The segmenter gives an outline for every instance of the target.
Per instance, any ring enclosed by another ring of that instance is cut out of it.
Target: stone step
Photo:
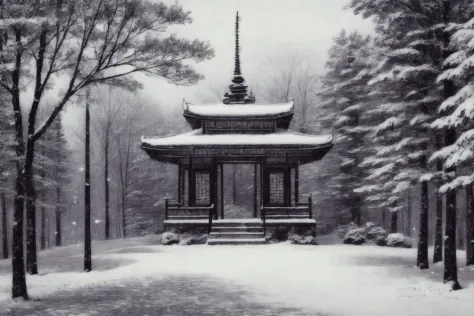
[[[213,223],[213,227],[261,227],[262,223],[260,219],[256,220],[247,221],[237,220],[214,220]]]
[[[268,215],[267,214],[266,219],[294,219],[309,218],[309,215],[307,214],[295,214],[285,215],[281,214],[283,215]]]
[[[267,239],[263,238],[251,238],[247,239],[241,238],[230,238],[226,239],[224,238],[220,239],[211,238],[213,239],[208,239],[207,245],[254,245],[265,244]]]
[[[258,232],[263,233],[263,228],[262,226],[248,227],[243,226],[243,227],[222,226],[214,226],[213,224],[212,231],[215,232]]]
[[[228,238],[237,239],[246,239],[259,238],[263,238],[263,231],[261,232],[216,232],[212,231],[209,237],[209,238],[214,239],[224,239]]]
[[[171,220],[188,220],[203,219],[207,219],[210,217],[206,215],[195,215],[193,216],[168,216],[168,219]]]

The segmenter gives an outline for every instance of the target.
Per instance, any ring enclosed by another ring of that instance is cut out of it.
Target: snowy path
[[[60,255],[54,255],[54,250],[40,261],[40,267],[52,273],[27,278],[31,297],[41,298],[41,302],[13,303],[9,299],[10,275],[1,275],[6,263],[0,261],[0,300],[5,309],[0,308],[0,315],[116,315],[194,315],[352,315],[356,316],[413,315],[448,315],[455,311],[457,316],[471,315],[474,309],[474,271],[466,269],[460,270],[460,277],[465,290],[451,293],[440,281],[440,267],[435,267],[433,271],[419,271],[413,267],[416,250],[347,246],[295,246],[287,244],[255,246],[141,246],[138,241],[127,248],[96,246],[96,252],[103,251],[95,260],[97,268],[102,270],[89,273],[67,272],[60,266],[74,266],[73,262],[80,261],[82,257],[71,257],[75,252],[78,256],[79,247],[65,247]],[[56,256],[63,262],[50,269],[47,262],[53,263]],[[74,252],[67,254],[66,248]]]

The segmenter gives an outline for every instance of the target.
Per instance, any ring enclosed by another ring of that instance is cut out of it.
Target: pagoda
[[[315,237],[316,222],[313,217],[313,203],[311,195],[302,199],[299,190],[299,167],[321,159],[332,148],[332,137],[328,135],[311,135],[292,132],[289,128],[294,112],[294,101],[277,104],[258,104],[253,94],[249,92],[241,71],[239,36],[239,16],[237,12],[235,27],[235,54],[234,75],[222,102],[217,104],[192,104],[183,100],[183,114],[191,128],[190,132],[168,137],[142,137],[141,147],[153,159],[178,166],[178,185],[176,198],[165,200],[165,230],[183,233],[203,233],[208,234],[207,244],[252,243],[264,243],[273,237],[276,229],[286,228],[288,236],[297,233],[306,237]],[[254,170],[253,218],[226,220],[226,207],[224,201],[224,164],[253,164]]]

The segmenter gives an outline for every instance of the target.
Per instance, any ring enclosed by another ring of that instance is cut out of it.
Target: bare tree
[[[316,71],[313,66],[314,63],[310,56],[294,50],[283,50],[277,54],[269,56],[264,64],[265,73],[270,74],[264,93],[264,97],[267,101],[274,102],[289,102],[292,97],[295,101],[296,105],[296,123],[301,131],[307,130],[307,116],[308,110],[311,105],[317,98],[316,94],[319,86],[320,81]]]
[[[13,250],[12,263],[13,270],[12,297],[28,298],[23,264],[23,205],[26,201],[27,217],[27,269],[30,274],[38,273],[36,258],[35,191],[33,181],[33,165],[36,141],[43,135],[67,103],[79,91],[90,84],[107,82],[133,89],[141,87],[138,81],[126,75],[140,72],[150,76],[161,77],[178,84],[189,84],[197,82],[201,77],[186,60],[201,61],[212,57],[213,52],[209,45],[200,41],[180,39],[173,35],[161,36],[168,26],[174,24],[186,24],[191,22],[190,14],[177,5],[171,6],[150,1],[59,0],[44,3],[33,0],[19,2],[15,1],[3,1],[2,8],[4,23],[2,30],[8,42],[1,47],[4,57],[1,63],[11,63],[12,67],[3,67],[0,84],[10,95],[14,118],[16,150],[16,171],[17,175],[12,246]],[[61,92],[52,112],[41,125],[37,126],[37,113],[46,90],[59,75],[66,81],[66,88]],[[22,105],[19,93],[32,78],[34,95],[33,100],[27,112],[27,135],[24,139],[23,130]]]
[[[109,177],[111,147],[114,140],[117,136],[117,132],[119,128],[116,123],[118,122],[118,116],[123,112],[123,108],[127,106],[128,100],[126,94],[122,91],[108,87],[98,86],[97,92],[98,99],[93,109],[94,115],[92,122],[93,127],[96,133],[99,134],[98,139],[100,150],[101,159],[103,162],[104,188],[105,230],[105,239],[110,239],[110,175]]]

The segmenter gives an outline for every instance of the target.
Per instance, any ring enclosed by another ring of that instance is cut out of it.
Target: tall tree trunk
[[[41,226],[40,245],[40,249],[43,250],[46,248],[46,213],[44,205],[45,197],[45,188],[42,188],[41,193],[40,191],[41,197],[41,204],[42,202],[41,209]],[[40,174],[42,180],[44,181],[45,177],[46,177],[43,165],[43,169]]]
[[[25,191],[24,170],[21,161],[24,155],[23,127],[20,100],[19,76],[22,58],[22,50],[17,48],[15,58],[15,67],[12,73],[12,103],[14,112],[15,130],[15,152],[17,160],[16,163],[16,170],[17,176],[15,184],[15,193],[13,219],[12,232],[12,298],[21,297],[28,300],[25,272],[24,259],[24,248],[23,244],[24,240],[23,231],[24,227],[24,199]],[[17,46],[21,48],[21,40],[22,36],[20,28],[15,31],[15,38]]]
[[[361,226],[361,207],[360,203],[361,201],[359,196],[351,196],[353,197],[349,198],[349,208],[351,212],[352,222],[354,222],[357,226]]]
[[[41,205],[41,228],[40,245],[40,249],[43,250],[46,248],[46,211],[44,205]],[[44,202],[44,193],[42,193],[43,199]]]
[[[122,192],[122,238],[126,238],[127,236],[127,230],[126,213],[126,199],[125,192]]]
[[[421,184],[421,208],[420,217],[419,238],[418,243],[417,262],[417,266],[421,269],[429,269],[428,254],[428,210],[429,206],[428,195],[428,182],[424,180]]]
[[[433,259],[433,263],[441,262],[443,259],[443,226],[442,228],[443,222],[443,198],[441,194],[437,193],[436,196],[436,212],[435,235],[435,241]]]
[[[473,185],[471,184],[466,187],[467,210],[466,208],[466,266],[474,265],[474,206]]]
[[[2,207],[1,205],[2,230],[2,259],[7,259],[9,256],[8,242],[7,225],[7,211],[6,198],[5,193],[2,193],[0,198],[1,198]]]
[[[410,187],[407,191],[408,198],[407,201],[407,236],[411,237],[412,235],[412,201],[411,190]]]
[[[452,283],[452,289],[457,290],[462,289],[458,281],[457,270],[456,243],[456,222],[457,218],[456,214],[457,202],[456,190],[449,190],[446,195],[446,224],[445,231],[444,254],[444,283]],[[452,145],[456,139],[456,132],[453,128],[446,131],[446,146]],[[455,168],[446,170],[448,172],[455,172]]]
[[[109,158],[108,154],[109,148],[109,137],[108,133],[107,133],[105,141],[105,166],[104,175],[105,197],[105,238],[107,241],[110,237],[110,228],[109,207],[109,202],[110,198],[109,189]]]
[[[398,232],[398,212],[391,212],[391,233],[395,233]]]
[[[443,198],[441,194],[437,192],[436,197],[436,211],[435,234],[435,239],[433,259],[433,263],[441,262],[443,259],[443,246],[442,248],[443,240],[443,233],[442,229],[443,221]],[[442,137],[439,132],[436,136],[436,147],[438,150],[442,148]],[[443,165],[441,161],[437,161],[437,171],[440,172],[443,170]]]
[[[55,220],[55,227],[56,225],[55,234],[55,245],[57,246],[61,246],[62,244],[61,223],[61,205],[60,207],[61,199],[61,190],[58,183],[58,185],[56,188],[56,199]]]
[[[458,290],[462,288],[458,282],[457,269],[456,246],[456,211],[457,205],[456,194],[456,190],[449,190],[446,195],[446,224],[445,231],[444,254],[444,283],[451,283],[451,285],[453,290]],[[452,0],[444,0],[444,5],[443,20],[446,25],[451,22],[452,14]],[[443,84],[444,96],[445,100],[455,95],[455,87],[454,82],[446,80]],[[443,57],[447,58],[451,55],[450,46],[450,35],[448,31],[445,31],[443,41]],[[456,131],[454,128],[446,129],[445,147],[453,145],[456,141]],[[445,171],[455,173],[457,169],[453,168],[449,168]]]
[[[56,175],[57,180],[56,187],[56,196],[55,219],[55,246],[62,246],[61,218],[61,178],[61,173]],[[58,122],[56,132],[56,142],[59,146],[56,149],[56,162],[59,169],[63,173],[63,169],[59,167],[62,163],[61,158],[61,151],[59,145],[61,143],[61,122],[60,118],[57,118]]]
[[[27,143],[24,168],[25,198],[27,226],[27,238],[26,242],[27,266],[27,272],[32,275],[38,274],[37,261],[36,229],[36,194],[33,181],[33,170],[34,148],[34,143],[28,138]]]
[[[91,248],[91,206],[90,185],[91,187],[90,178],[90,122],[89,99],[89,90],[88,88],[86,93],[85,134],[85,191],[84,198],[85,196],[84,223],[84,271],[89,273],[92,269]]]

